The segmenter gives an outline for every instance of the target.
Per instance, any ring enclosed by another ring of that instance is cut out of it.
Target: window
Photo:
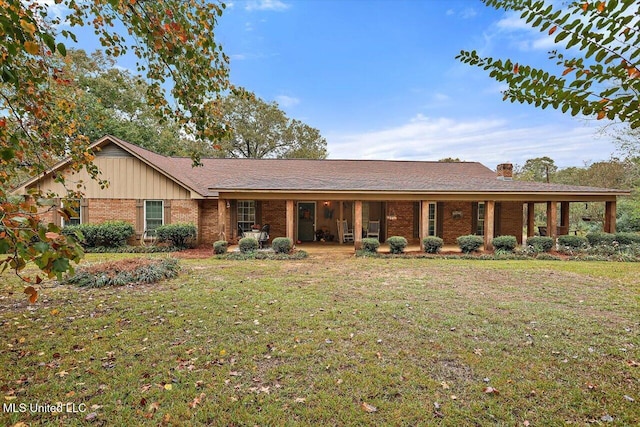
[[[428,212],[428,235],[431,236],[435,236],[436,234],[436,203],[429,203]]]
[[[484,235],[485,212],[485,203],[483,202],[479,202],[478,204],[477,215],[477,227],[476,234],[479,235]]]
[[[256,212],[255,201],[251,200],[245,200],[243,201],[238,201],[237,207],[237,211],[238,229],[243,232],[251,230],[251,227],[255,224],[256,220]]]
[[[68,226],[77,225],[81,224],[81,206],[80,199],[67,199],[62,202],[61,206],[66,213],[70,217],[67,219],[62,217],[62,226]]]
[[[156,228],[164,224],[164,208],[162,200],[145,200],[145,211],[144,215],[145,221],[145,230],[148,235],[153,235]]]

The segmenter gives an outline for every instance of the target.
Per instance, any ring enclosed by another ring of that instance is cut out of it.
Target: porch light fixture
[[[227,199],[226,204],[226,208],[230,208],[230,203]]]
[[[324,201],[324,205],[325,207],[329,206],[330,202],[328,201]]]
[[[458,211],[452,211],[452,218],[455,219],[461,219],[463,215],[462,211],[456,210]]]

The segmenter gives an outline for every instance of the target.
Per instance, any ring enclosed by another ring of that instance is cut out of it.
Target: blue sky
[[[216,37],[231,59],[231,76],[233,83],[245,87],[267,101],[276,101],[288,115],[319,129],[327,140],[330,158],[437,160],[448,156],[468,161],[479,161],[490,167],[507,160],[521,165],[530,157],[549,156],[560,166],[581,166],[585,163],[608,159],[616,149],[609,139],[597,135],[602,122],[571,117],[560,112],[502,101],[502,85],[490,79],[483,70],[460,63],[454,59],[461,49],[475,49],[483,55],[511,59],[516,62],[554,68],[546,53],[554,47],[551,38],[526,26],[517,16],[493,9],[476,0],[236,0],[228,4],[216,30]]]

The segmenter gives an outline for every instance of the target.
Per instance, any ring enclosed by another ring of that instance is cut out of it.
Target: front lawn
[[[179,277],[154,285],[84,289],[43,284],[37,304],[29,305],[19,282],[6,272],[0,278],[0,329],[4,338],[0,353],[0,382],[3,403],[0,424],[113,425],[440,425],[638,425],[640,421],[640,263],[361,258],[311,255],[305,261],[186,259],[179,261],[186,270]],[[64,413],[29,412],[30,404],[53,405],[64,402]],[[134,255],[87,255],[87,261],[127,258]]]

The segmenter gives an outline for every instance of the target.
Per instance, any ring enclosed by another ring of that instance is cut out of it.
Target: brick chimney
[[[502,163],[504,164],[499,164],[497,167],[497,179],[499,180],[510,181],[513,179],[513,165],[510,163]]]

